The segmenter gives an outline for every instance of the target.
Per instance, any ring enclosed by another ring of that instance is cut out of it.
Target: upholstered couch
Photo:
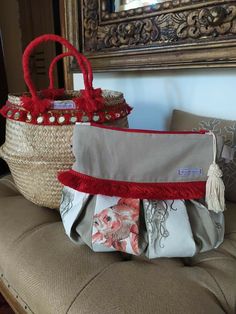
[[[26,200],[17,190],[11,176],[4,176],[0,180],[0,290],[17,313],[54,314],[94,314],[120,314],[124,313],[147,314],[151,313],[172,314],[207,314],[236,313],[236,203],[227,202],[227,209],[225,213],[226,227],[225,239],[223,243],[218,249],[198,255],[189,259],[163,259],[148,260],[142,257],[134,257],[127,259],[124,255],[117,253],[94,253],[85,245],[77,246],[71,242],[65,234],[58,211],[39,207]]]
[[[217,250],[202,254],[188,260],[174,259],[164,259],[148,260],[141,258],[134,258],[127,260],[118,253],[93,253],[86,245],[76,246],[65,235],[59,214],[55,211],[45,208],[41,208],[29,202],[17,191],[10,176],[0,179],[0,257],[1,289],[3,293],[20,313],[54,314],[77,313],[115,314],[122,313],[178,313],[205,314],[235,313],[236,305],[236,204],[228,203],[228,209],[225,214],[226,220],[226,234],[224,243]]]

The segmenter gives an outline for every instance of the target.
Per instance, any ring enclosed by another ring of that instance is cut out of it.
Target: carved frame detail
[[[155,5],[121,12],[109,13],[108,5],[109,1],[105,0],[61,0],[67,3],[67,7],[64,11],[64,16],[67,21],[67,27],[64,31],[64,35],[71,40],[73,44],[81,47],[82,51],[91,61],[95,71],[154,69],[191,68],[208,67],[229,67],[236,66],[236,1],[220,0],[183,0],[167,1]],[[70,10],[76,7],[78,12]],[[81,40],[78,44],[78,35]]]

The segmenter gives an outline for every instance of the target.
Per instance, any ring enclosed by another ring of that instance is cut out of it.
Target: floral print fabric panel
[[[140,201],[139,199],[124,198],[103,196],[104,195],[98,195],[95,209],[92,234],[92,245],[94,251],[114,251],[112,250],[120,251],[136,255],[139,255],[141,252],[139,248],[139,223]]]
[[[187,212],[184,200],[143,200],[144,213],[145,217],[148,241],[148,246],[146,254],[148,258],[167,257],[192,257],[196,252],[196,247],[193,236]]]

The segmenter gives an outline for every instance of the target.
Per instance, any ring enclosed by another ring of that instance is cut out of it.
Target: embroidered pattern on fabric
[[[175,201],[173,200],[169,205],[167,201],[149,200],[145,200],[144,203],[145,215],[147,230],[149,237],[150,244],[155,247],[157,247],[157,242],[158,240],[158,245],[160,248],[164,248],[165,246],[163,242],[170,234],[166,227],[166,222],[169,216],[169,211],[172,210],[177,211],[177,208],[174,207]]]
[[[193,131],[198,131],[201,129],[210,130],[214,132],[214,133],[223,137],[224,139],[224,143],[230,147],[235,148],[236,148],[236,123],[231,124],[233,125],[221,127],[221,121],[216,119],[211,119],[207,121],[203,120],[199,122],[199,128],[194,128]],[[223,159],[219,160],[219,164],[223,171],[224,175],[223,177],[226,188],[226,189],[230,189],[234,187],[236,183],[236,156],[234,156],[234,159],[228,163],[225,163]]]
[[[64,190],[63,188],[62,195],[61,203],[60,207],[60,211],[62,219],[64,219],[63,218],[73,206],[74,196],[75,195],[68,190]]]
[[[136,199],[120,198],[118,203],[111,207],[103,209],[98,213],[94,216],[94,220],[93,224],[95,228],[96,232],[92,237],[92,243],[102,244],[108,247],[111,247],[119,251],[127,252],[133,254],[137,255],[140,253],[138,244],[139,224],[139,218],[140,200]]]

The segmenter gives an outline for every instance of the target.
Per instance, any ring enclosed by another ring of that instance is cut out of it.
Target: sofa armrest
[[[0,197],[6,197],[20,195],[20,193],[17,188],[11,175],[7,175],[0,178]]]

